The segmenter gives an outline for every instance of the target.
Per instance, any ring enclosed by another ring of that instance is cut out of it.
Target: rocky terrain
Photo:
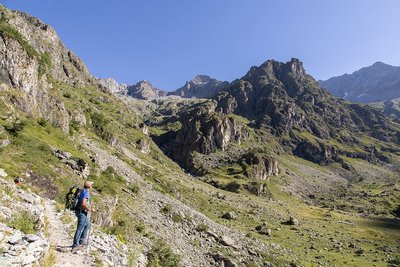
[[[94,256],[83,251],[78,254],[71,254],[66,257],[66,253],[70,253],[70,246],[72,242],[72,235],[76,225],[76,218],[72,213],[58,208],[56,202],[45,199],[27,190],[22,186],[19,187],[6,181],[7,173],[2,169],[0,169],[0,178],[2,193],[2,202],[0,206],[0,228],[0,248],[2,252],[0,258],[0,262],[1,266],[37,266],[40,264],[45,264],[53,266],[74,266],[93,265],[95,261],[100,261],[109,266],[122,266],[128,264],[126,256],[127,248],[114,237],[103,233],[97,230],[93,230],[90,250]],[[28,172],[24,177],[31,178]],[[11,221],[11,227],[6,225]],[[69,220],[68,224],[64,223]]]
[[[398,121],[400,118],[400,99],[398,98],[394,98],[396,99],[387,100],[379,102],[375,102],[367,104],[382,111],[384,115],[394,120]]]
[[[320,85],[330,91],[333,95],[353,102],[366,103],[377,102],[386,100],[387,101],[400,97],[400,67],[392,66],[381,62],[377,62],[371,66],[363,68],[350,74],[345,74],[341,76],[331,78],[325,81],[319,81]]]
[[[182,87],[172,91],[167,91],[156,88],[148,81],[141,81],[136,84],[132,85],[119,84],[111,78],[103,79],[97,79],[100,86],[100,90],[104,90],[111,93],[124,96],[129,96],[133,98],[144,100],[158,100],[167,96],[175,96],[185,98],[208,98],[214,96],[226,86],[230,83],[216,80],[205,75],[198,75],[191,80],[186,82]]]
[[[319,86],[297,59],[284,63],[270,60],[231,83],[223,83],[201,76],[186,84],[178,94],[185,97],[167,96],[147,82],[141,82],[134,86],[121,85],[110,79],[97,79],[92,76],[82,61],[62,44],[54,29],[30,15],[0,6],[0,148],[1,203],[0,208],[0,259],[7,265],[24,265],[65,266],[68,260],[75,266],[86,264],[97,266],[394,266],[400,264],[399,230],[400,188],[398,170],[400,151],[398,147],[399,125],[372,108],[337,99]],[[92,202],[98,212],[92,214],[93,227],[88,250],[72,255],[65,246],[71,239],[75,223],[73,215],[63,210],[64,197],[70,186],[83,184],[86,179],[93,181]],[[24,178],[23,186],[16,188],[11,179],[22,174]],[[16,209],[10,208],[10,203],[16,203]],[[220,88],[214,91],[207,84]]]
[[[195,77],[190,81],[187,81],[184,86],[173,91],[168,93],[168,95],[175,95],[180,96],[186,98],[209,98],[215,95],[230,83],[226,82],[219,81],[210,77],[206,75],[199,75]]]
[[[127,95],[136,98],[140,99],[151,100],[159,98],[166,95],[166,93],[165,92],[154,87],[147,81],[141,81],[136,84],[137,85],[132,85],[127,87]]]

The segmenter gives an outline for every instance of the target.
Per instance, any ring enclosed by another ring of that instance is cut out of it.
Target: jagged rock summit
[[[377,62],[372,65],[361,69],[350,74],[345,74],[341,76],[333,77],[324,81],[319,81],[322,87],[326,88],[338,97],[355,102],[366,103],[376,102],[386,100],[391,100],[400,97],[400,67],[392,66],[381,62]]]
[[[135,98],[147,100],[151,100],[159,98],[166,95],[167,94],[163,91],[154,87],[149,81],[145,80],[143,80],[134,85],[131,85],[127,87],[127,95],[128,95]]]
[[[196,75],[191,81],[187,81],[184,86],[172,92],[168,93],[168,95],[175,95],[180,96],[186,98],[208,98],[212,97],[225,87],[229,85],[229,83],[225,81],[219,81],[210,77],[206,75]]]
[[[378,134],[373,128],[379,124],[383,130],[389,126],[385,118],[372,108],[364,107],[359,105],[347,104],[342,100],[334,97],[328,92],[320,87],[316,80],[306,73],[301,62],[297,58],[285,63],[270,60],[258,67],[252,67],[246,75],[233,83],[214,97],[220,110],[225,113],[234,113],[245,117],[254,120],[257,125],[272,128],[274,132],[281,134],[296,129],[309,132],[321,138],[329,138],[336,135],[337,131],[345,128],[354,131],[365,131],[379,139],[384,138],[385,133],[381,132]]]
[[[100,83],[99,84],[100,90],[112,93],[113,94],[122,95],[126,95],[128,90],[127,89],[128,86],[125,84],[118,84],[114,79],[110,78],[100,78],[96,80]]]

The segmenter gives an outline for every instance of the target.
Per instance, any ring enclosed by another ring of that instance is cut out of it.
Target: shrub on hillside
[[[91,114],[91,119],[94,131],[98,136],[107,141],[109,141],[112,135],[110,130],[108,128],[110,121],[110,120],[106,118],[103,114],[99,112],[96,112]]]
[[[51,59],[51,55],[47,52],[45,52],[40,56],[39,61],[39,66],[38,70],[39,76],[41,76],[45,74],[51,67],[52,63]]]
[[[202,223],[198,225],[197,224],[196,229],[197,231],[202,232],[208,231],[209,227],[207,224]]]
[[[157,240],[159,241],[156,241],[151,249],[148,254],[148,265],[146,266],[153,267],[157,267],[161,266],[166,267],[175,267],[179,266],[180,260],[180,256],[176,254],[174,254],[172,250],[168,245],[168,244],[161,240]]]
[[[78,122],[75,120],[71,120],[69,126],[70,127],[69,131],[70,135],[75,134],[73,133],[79,132],[79,128],[80,126],[79,122]]]
[[[20,132],[24,129],[27,124],[27,121],[22,119],[18,119],[18,118],[13,120],[4,126],[7,131],[11,134],[15,136],[18,136]]]
[[[38,124],[43,127],[46,127],[48,124],[47,120],[43,118],[38,118],[37,121]]]
[[[26,234],[32,234],[36,233],[35,227],[37,223],[37,218],[30,213],[26,211],[25,211],[18,214],[12,219],[11,226],[15,229],[19,230]]]

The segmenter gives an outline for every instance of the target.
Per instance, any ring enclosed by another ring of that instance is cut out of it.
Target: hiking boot
[[[77,253],[80,249],[80,247],[78,246],[74,246],[76,247],[72,247],[71,252],[73,254],[77,254]]]

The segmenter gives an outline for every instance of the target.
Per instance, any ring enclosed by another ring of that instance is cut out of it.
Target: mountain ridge
[[[344,98],[344,99],[356,102],[366,103],[383,101],[385,100],[389,100],[400,97],[400,67],[397,67],[379,61],[368,67],[364,67],[352,73],[334,77],[324,81],[319,81],[322,87],[325,87],[332,92],[335,96]]]

